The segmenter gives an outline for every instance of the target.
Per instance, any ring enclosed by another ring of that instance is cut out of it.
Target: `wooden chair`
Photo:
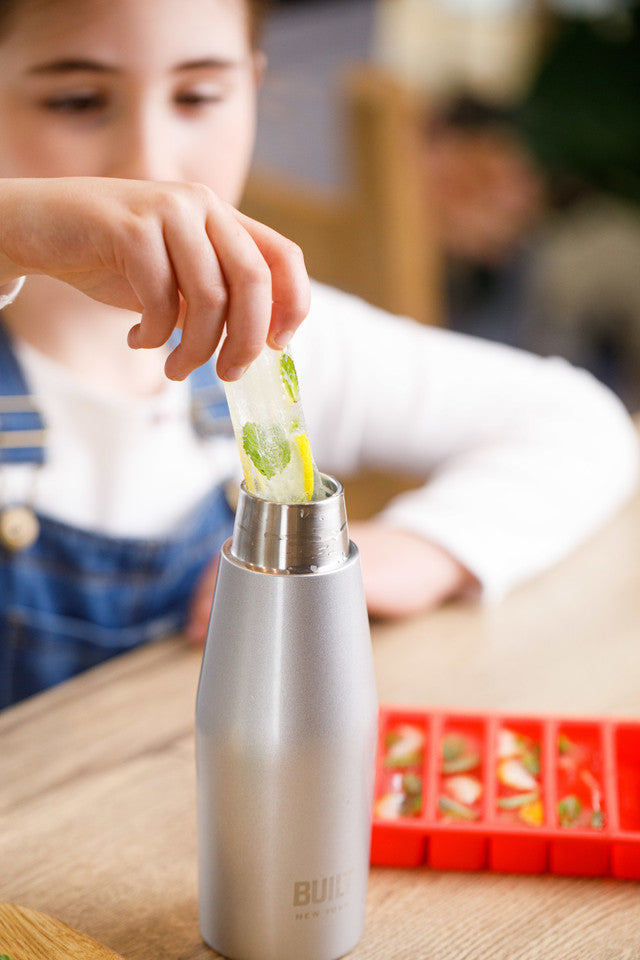
[[[343,82],[349,132],[348,155],[351,161],[347,188],[328,190],[311,183],[299,182],[254,168],[243,200],[243,210],[297,242],[303,249],[310,276],[356,294],[392,312],[407,315],[426,323],[441,323],[442,312],[440,256],[429,219],[424,178],[420,169],[419,141],[423,104],[395,79],[375,66],[359,66],[350,71]]]

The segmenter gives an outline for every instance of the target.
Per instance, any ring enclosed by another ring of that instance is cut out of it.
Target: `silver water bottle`
[[[196,714],[200,926],[204,940],[223,956],[237,960],[334,960],[351,950],[360,940],[364,927],[377,725],[377,705],[370,637],[357,548],[349,541],[342,486],[325,475],[326,499],[303,504],[281,504],[263,500],[241,491],[232,538],[223,547],[198,691]]]

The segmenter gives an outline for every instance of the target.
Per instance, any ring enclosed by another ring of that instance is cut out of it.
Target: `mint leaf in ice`
[[[281,376],[283,383],[288,395],[292,402],[297,402],[299,398],[299,384],[297,374],[293,360],[291,356],[283,353],[280,359]]]
[[[248,421],[243,427],[243,448],[259,473],[269,479],[282,471],[289,463],[291,456],[291,450],[284,430],[279,425],[267,426]]]

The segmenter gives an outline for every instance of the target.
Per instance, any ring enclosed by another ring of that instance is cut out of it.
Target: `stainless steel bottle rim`
[[[324,499],[304,503],[286,504],[265,500],[248,492],[243,482],[240,489],[230,553],[235,560],[254,569],[277,573],[312,573],[338,567],[349,559],[350,547],[343,486],[338,480],[322,473],[321,480],[327,495]]]

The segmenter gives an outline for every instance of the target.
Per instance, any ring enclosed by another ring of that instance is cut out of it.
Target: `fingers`
[[[166,360],[165,373],[172,379],[181,380],[211,357],[226,333],[217,361],[218,376],[226,380],[238,379],[267,343],[274,348],[285,346],[308,312],[310,295],[308,280],[300,248],[267,227],[244,216],[201,185],[164,185],[164,193],[155,199],[153,208],[157,229],[155,237],[128,243],[133,256],[124,267],[132,288],[143,307],[140,322],[130,330],[129,343],[132,347],[156,347],[166,342],[175,326],[182,326],[182,340]]]
[[[129,282],[142,307],[141,320],[131,328],[128,335],[128,344],[132,349],[158,347],[164,344],[170,336],[176,324],[180,306],[178,286],[171,264],[168,260],[164,248],[150,242],[144,254],[140,259],[136,259],[126,271]]]
[[[266,343],[270,326],[272,309],[272,275],[264,256],[251,236],[235,217],[233,208],[225,204],[216,204],[207,219],[207,233],[216,251],[224,277],[228,294],[226,321],[226,336],[218,357],[217,370],[220,377],[226,380],[237,380],[249,365],[258,355]]]
[[[196,226],[187,219],[173,218],[165,229],[165,238],[170,255],[174,273],[182,296],[182,308],[179,320],[182,331],[181,343],[170,354],[165,364],[165,373],[170,379],[182,380],[194,369],[210,359],[218,345],[228,316],[229,304],[228,288],[221,268],[219,253],[211,243],[205,229],[205,215],[201,211]]]
[[[175,379],[182,379],[197,366],[207,361],[218,345],[224,330],[226,334],[217,362],[218,375],[225,380],[237,380],[268,342],[272,347],[281,347],[286,344],[306,315],[309,305],[309,283],[300,249],[265,226],[257,223],[207,192],[206,238],[209,245],[200,246],[200,239],[170,231],[166,233],[174,270],[186,307],[181,345],[169,357],[165,368],[167,375]]]
[[[273,300],[268,338],[268,344],[274,348],[284,348],[309,312],[310,302],[310,286],[302,252],[298,246],[264,225],[235,210],[234,215],[252,237],[260,250],[271,272]]]
[[[119,219],[101,225],[101,231],[93,231],[97,236],[111,238],[93,245],[111,250],[111,257],[101,253],[105,268],[110,267],[116,277],[111,279],[106,291],[109,301],[121,306],[122,296],[117,294],[119,284],[125,281],[141,312],[140,321],[129,330],[128,343],[133,349],[158,347],[165,343],[175,326],[180,306],[178,284],[166,248],[162,227],[154,212],[141,213],[132,209],[138,194],[129,197],[124,186],[122,197],[115,196],[110,206],[119,211]],[[99,285],[95,283],[94,288],[84,290],[97,299],[101,298]],[[149,202],[151,194],[145,193],[144,198]],[[90,276],[97,274],[94,265]],[[113,190],[113,185],[109,182],[108,187]]]

